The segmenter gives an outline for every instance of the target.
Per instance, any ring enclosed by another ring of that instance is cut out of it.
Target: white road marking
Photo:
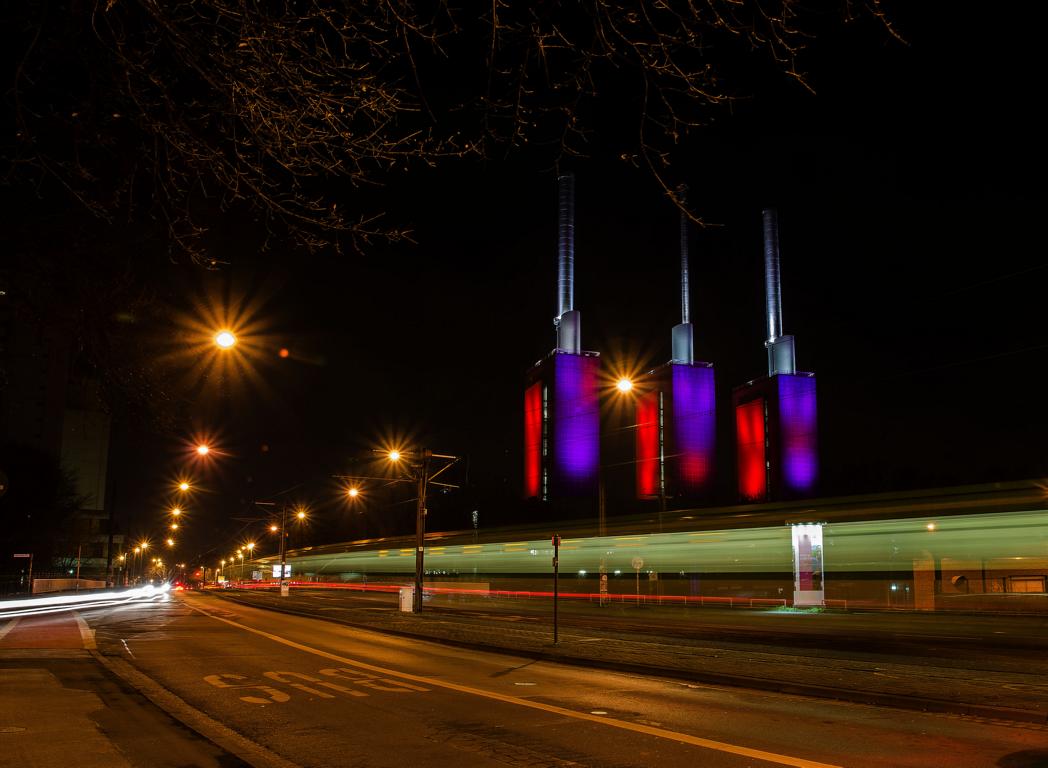
[[[12,630],[17,626],[20,621],[20,618],[14,618],[2,627],[0,627],[0,640],[4,637]]]
[[[79,613],[74,611],[73,615],[76,619],[85,649],[90,650],[96,649],[95,630],[91,628]]]
[[[204,609],[190,605],[195,610],[213,619],[295,649],[375,673],[399,678],[423,684],[572,718],[675,741],[717,751],[739,755],[794,768],[838,768],[842,767],[717,741],[656,727],[571,710],[561,707],[428,677],[385,668],[341,656],[309,646],[215,615]]]

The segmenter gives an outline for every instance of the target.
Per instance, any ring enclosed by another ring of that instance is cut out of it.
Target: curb
[[[260,605],[238,599],[236,595],[219,594],[223,598],[250,607],[309,618],[380,633],[480,651],[514,655],[531,659],[650,676],[654,675],[678,680],[815,698],[844,701],[857,704],[889,707],[916,711],[946,713],[1044,725],[1048,724],[1048,712],[970,703],[924,697],[909,696],[820,685],[790,682],[712,672],[684,670],[637,663],[608,661],[502,646],[496,644],[429,636],[401,629],[385,628],[290,608]]]

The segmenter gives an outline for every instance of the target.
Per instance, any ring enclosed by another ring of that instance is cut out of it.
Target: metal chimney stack
[[[769,376],[780,373],[791,374],[795,373],[794,337],[782,334],[781,288],[778,223],[776,209],[763,209],[766,303],[768,338],[765,343],[768,353]]]
[[[694,339],[693,327],[690,321],[690,293],[688,219],[686,212],[682,209],[680,213],[681,292],[681,323],[673,328],[671,334],[671,362],[689,364],[694,363]],[[680,205],[685,205],[687,187],[682,187],[680,195]]]
[[[557,331],[557,350],[573,354],[581,354],[580,313],[574,309],[574,177],[571,173],[558,176],[559,207],[558,256],[558,310],[554,324]]]

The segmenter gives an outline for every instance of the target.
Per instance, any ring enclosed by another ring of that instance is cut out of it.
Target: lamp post
[[[413,613],[421,613],[423,606],[424,557],[425,522],[427,513],[426,496],[429,484],[432,480],[459,460],[456,456],[433,453],[428,449],[416,452],[414,461],[408,459],[403,466],[408,479],[415,482],[417,487],[416,512],[416,561],[412,608]],[[395,450],[388,452],[389,461],[397,464],[406,458],[406,453]],[[431,475],[430,466],[432,458],[446,462],[441,468]],[[449,485],[444,482],[439,485]]]
[[[253,551],[255,546],[255,542],[248,542],[245,546],[248,553],[247,559],[248,559],[249,566],[253,568],[250,564],[253,557]],[[254,571],[251,572],[254,574]]]
[[[144,580],[146,572],[145,559],[147,550],[149,546],[149,542],[143,540],[139,545],[141,556],[141,566],[139,578]]]
[[[286,531],[287,505],[285,502],[281,507],[280,530],[279,528],[280,542],[279,552],[280,556],[280,595],[286,598],[289,594],[289,582],[285,579],[286,567]],[[296,519],[303,520],[306,516],[305,512],[300,509],[296,511]]]

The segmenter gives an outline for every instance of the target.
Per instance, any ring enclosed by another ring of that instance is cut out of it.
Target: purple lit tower
[[[694,332],[690,317],[688,218],[682,211],[680,223],[681,281],[681,304],[682,322],[672,328],[671,361],[652,371],[640,387],[637,402],[636,457],[636,487],[639,498],[659,498],[662,502],[668,495],[699,499],[709,494],[713,479],[715,440],[715,401],[714,370],[712,364],[694,360]]]
[[[798,373],[795,368],[794,336],[782,334],[778,223],[775,209],[764,209],[763,214],[767,327],[768,375],[737,387],[733,391],[738,463],[738,490],[741,501],[758,501],[799,498],[811,495],[815,490],[818,474],[816,383],[813,373]]]
[[[576,497],[597,496],[599,465],[599,417],[598,384],[600,361],[597,353],[581,351],[580,312],[574,308],[574,176],[561,174],[558,178],[559,196],[558,278],[558,310],[554,323],[557,339],[556,348],[529,371],[524,400],[524,497],[544,500]]]

